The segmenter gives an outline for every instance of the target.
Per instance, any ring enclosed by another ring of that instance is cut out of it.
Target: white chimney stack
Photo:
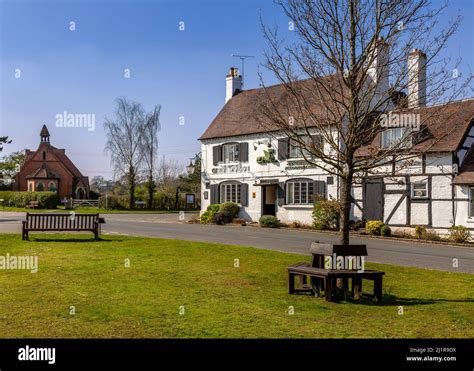
[[[383,38],[379,38],[373,45],[370,53],[368,57],[369,66],[367,72],[370,78],[369,83],[369,88],[371,91],[369,95],[372,106],[380,110],[384,109],[381,105],[388,105],[389,83],[389,45],[385,42]]]
[[[425,53],[418,49],[414,49],[408,56],[408,108],[414,108],[421,107],[426,105],[426,65],[427,59]]]
[[[234,67],[231,67],[227,76],[226,77],[226,97],[225,102],[227,103],[236,93],[242,89],[242,77],[239,73],[238,69]]]

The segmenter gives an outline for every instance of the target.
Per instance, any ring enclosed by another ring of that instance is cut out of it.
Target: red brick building
[[[47,191],[57,192],[60,199],[72,197],[82,199],[89,197],[89,182],[88,177],[82,175],[82,174],[65,153],[65,149],[60,149],[55,147],[50,144],[50,133],[44,124],[40,134],[41,140],[38,149],[35,151],[26,150],[24,163],[19,172],[15,176],[14,190],[21,191],[28,191],[32,192]]]

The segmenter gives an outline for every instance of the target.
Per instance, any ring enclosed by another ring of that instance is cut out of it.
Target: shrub
[[[415,237],[418,239],[427,239],[427,230],[425,226],[416,226],[415,229]]]
[[[340,207],[340,202],[332,200],[323,201],[325,200],[315,201],[312,215],[313,217],[313,224],[314,228],[322,230],[323,229],[339,229]]]
[[[277,217],[276,216],[268,215],[262,215],[264,216],[260,217],[259,222],[262,227],[271,228],[279,228],[280,224],[280,223]]]
[[[39,208],[43,208],[52,209],[56,208],[59,202],[57,193],[51,192],[24,192],[8,191],[0,192],[0,199],[4,199],[5,205],[20,207],[25,207],[32,201],[38,201],[39,205]]]
[[[384,225],[385,224],[381,221],[367,221],[366,224],[366,230],[367,234],[376,235],[380,235],[381,229]]]
[[[219,208],[219,212],[223,214],[227,223],[229,223],[235,218],[238,216],[240,207],[237,203],[231,202],[226,202],[222,204],[221,204]]]
[[[210,204],[207,208],[205,212],[201,215],[201,223],[206,224],[210,223],[214,223],[214,216],[218,213],[220,208],[220,204]]]
[[[214,214],[213,213],[212,219],[212,223],[216,224],[217,225],[222,225],[226,223],[226,217],[222,212],[218,212]]]
[[[365,227],[365,222],[364,220],[360,220],[354,221],[356,220],[350,220],[349,225],[349,229],[352,230],[356,231]]]
[[[452,241],[456,242],[461,243],[467,242],[470,239],[471,235],[469,229],[466,227],[461,225],[459,226],[453,226],[449,228],[449,237]]]
[[[107,203],[105,197],[106,196],[101,196],[99,199],[99,207],[104,208],[106,207],[106,203],[108,209],[114,209],[121,210],[128,209],[129,203],[129,197],[127,196],[107,195]]]
[[[441,238],[436,231],[432,230],[427,230],[426,235],[426,240],[435,241],[441,241]]]
[[[290,223],[289,223],[288,227],[291,228],[295,228],[297,229],[302,228],[304,227],[302,223],[300,221],[296,220],[295,220]]]
[[[380,229],[380,235],[386,237],[390,237],[391,235],[391,228],[387,225],[383,225]]]

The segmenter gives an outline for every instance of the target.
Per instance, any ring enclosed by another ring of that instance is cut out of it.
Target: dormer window
[[[389,128],[385,130],[381,133],[381,147],[384,149],[388,149],[392,147],[397,147],[404,148],[408,147],[410,142],[409,133],[409,129],[405,127],[397,127],[395,128]]]

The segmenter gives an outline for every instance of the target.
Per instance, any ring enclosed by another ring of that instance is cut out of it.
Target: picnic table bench
[[[95,240],[99,238],[100,228],[100,224],[105,222],[104,218],[100,218],[98,213],[90,214],[51,213],[26,213],[26,220],[22,222],[22,239],[27,240],[29,231],[90,231],[94,233]]]
[[[313,242],[310,250],[312,255],[311,263],[306,262],[302,262],[291,265],[287,268],[289,276],[288,287],[289,294],[308,292],[319,296],[323,290],[326,301],[332,301],[332,299],[337,279],[342,279],[344,289],[349,289],[349,278],[351,282],[351,295],[357,300],[362,294],[362,279],[365,279],[374,281],[374,288],[373,295],[378,301],[382,301],[382,280],[385,273],[373,270],[359,269],[361,267],[352,267],[352,269],[334,269],[325,267],[325,259],[327,256],[348,258],[359,258],[367,255],[366,245],[338,245],[322,244],[317,242]],[[296,277],[299,277],[299,286],[294,285]],[[311,279],[308,284],[308,277]]]

